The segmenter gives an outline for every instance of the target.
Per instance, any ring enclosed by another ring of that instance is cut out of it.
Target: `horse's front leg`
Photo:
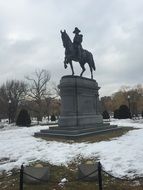
[[[73,68],[72,61],[69,62],[71,67],[72,73],[73,76],[74,74],[74,69]]]
[[[65,56],[64,63],[64,67],[66,70],[67,66],[67,58]]]
[[[92,80],[93,78],[93,71],[91,66],[90,66],[91,78]]]

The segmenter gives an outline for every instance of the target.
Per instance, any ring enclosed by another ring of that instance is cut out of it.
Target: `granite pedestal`
[[[61,98],[61,113],[59,121],[59,127],[81,127],[96,126],[96,124],[102,123],[102,117],[100,113],[99,98],[98,90],[100,89],[96,81],[94,80],[76,76],[65,76],[61,79],[59,87]]]
[[[58,124],[58,127],[51,127],[47,130],[43,130],[42,129],[40,133],[35,133],[35,136],[41,136],[46,137],[48,136],[69,138],[73,139],[74,138],[90,135],[97,134],[119,129],[115,126],[111,126],[108,124],[103,124],[103,121],[101,113],[99,99],[99,95],[98,91],[100,88],[97,83],[96,80],[85,78],[77,76],[65,76],[63,77],[62,77],[59,85],[61,100],[61,112]]]

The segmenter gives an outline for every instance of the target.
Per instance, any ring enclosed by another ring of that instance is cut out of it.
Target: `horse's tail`
[[[93,57],[93,56],[90,52],[90,59],[91,67],[94,69],[92,70],[96,70],[95,63]]]

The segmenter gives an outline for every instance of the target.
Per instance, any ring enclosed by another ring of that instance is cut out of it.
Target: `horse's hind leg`
[[[85,69],[84,65],[81,65],[80,63],[82,70],[82,71],[80,75],[82,78],[83,72],[84,74]]]

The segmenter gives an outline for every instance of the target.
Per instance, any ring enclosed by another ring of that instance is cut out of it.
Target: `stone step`
[[[104,127],[109,126],[111,125],[108,123],[104,123],[102,124],[97,124],[95,125],[97,126],[93,125],[87,127],[87,125],[81,127],[82,126],[79,127],[78,128],[81,128],[79,129],[92,128],[96,128],[104,126]],[[58,127],[59,128],[63,130],[72,130],[77,129],[77,128],[78,127],[76,127]],[[49,127],[49,129],[56,130],[57,130],[57,128],[57,126],[53,126],[55,127]]]
[[[70,130],[66,128],[67,129],[63,128],[65,129],[58,127],[56,128],[58,129],[51,130],[53,129],[45,130],[47,129],[39,131],[42,133],[53,133],[66,134],[70,133],[71,134],[79,134],[85,132],[97,131],[101,130],[110,129],[111,126],[106,127],[104,126],[105,127],[95,128],[96,127],[90,128],[74,128],[70,129]],[[112,126],[112,128],[116,128],[118,126]]]
[[[84,136],[93,135],[104,133],[112,131],[119,130],[121,129],[121,127],[115,128],[116,127],[111,128],[113,127],[109,128],[108,128],[100,130],[94,130],[86,132],[84,131],[82,132],[81,130],[79,134],[78,133],[76,134],[71,134],[70,132],[66,134],[64,133],[57,133],[45,132],[43,133],[41,132],[37,133],[39,132],[35,133],[35,135],[33,136],[38,137],[59,137],[63,138],[62,137],[66,138],[66,137],[71,139]]]

